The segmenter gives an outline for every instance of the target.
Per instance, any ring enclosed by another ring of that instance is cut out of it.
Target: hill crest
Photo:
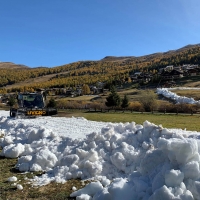
[[[29,68],[29,67],[22,64],[17,64],[10,62],[0,62],[0,68],[3,69],[4,68],[9,69],[7,68],[12,69],[18,69]]]

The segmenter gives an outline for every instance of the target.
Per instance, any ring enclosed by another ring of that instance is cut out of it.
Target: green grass
[[[123,122],[121,123],[128,122],[135,122],[138,124],[143,124],[143,122],[147,120],[157,125],[161,125],[166,128],[178,128],[185,129],[193,131],[200,131],[199,120],[200,122],[200,115],[181,114],[175,115],[177,114],[171,114],[153,113],[155,114],[149,113],[140,113],[122,112],[86,112],[76,111],[74,112],[71,110],[67,111],[61,111],[59,112],[60,116],[73,117],[71,116],[78,117],[83,117],[89,120],[97,121],[110,122]]]

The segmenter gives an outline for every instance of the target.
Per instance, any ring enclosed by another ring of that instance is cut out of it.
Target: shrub
[[[57,108],[61,109],[65,109],[66,108],[67,100],[61,99],[60,98],[57,102]]]
[[[143,107],[145,111],[152,111],[156,109],[157,107],[157,94],[152,90],[144,90],[140,92],[140,96],[139,100]]]
[[[96,112],[98,110],[105,109],[105,104],[100,102],[93,102],[88,105],[90,109],[94,109]]]
[[[136,101],[132,102],[131,101],[128,107],[128,109],[135,111],[139,111],[137,112],[141,111],[142,107],[143,107],[140,102]]]

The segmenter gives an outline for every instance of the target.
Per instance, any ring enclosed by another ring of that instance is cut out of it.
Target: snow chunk
[[[127,183],[128,182],[124,179],[120,178],[116,179],[114,179],[110,186],[109,185],[107,190],[102,190],[101,193],[97,193],[94,197],[95,200],[100,199],[100,200],[109,199],[121,200],[124,199],[128,200],[137,199],[137,195],[134,191],[131,185]]]
[[[193,196],[191,192],[187,190],[186,192],[182,192],[179,188],[171,189],[173,188],[166,188],[168,187],[164,185],[164,186],[157,190],[155,192],[149,199],[150,200],[157,200],[161,198],[162,196],[162,200],[176,199],[179,200],[194,200]],[[179,190],[180,193],[181,191],[181,194],[176,195],[177,190]]]
[[[73,191],[76,191],[77,189],[74,185],[72,188]]]
[[[121,152],[117,152],[110,157],[111,161],[115,167],[119,169],[120,170],[125,171],[126,161],[126,160]]]
[[[19,190],[23,190],[23,186],[21,184],[17,184],[17,189]]]
[[[191,161],[195,161],[200,162],[200,157],[198,151],[198,144],[196,140],[188,138],[184,139],[174,138],[172,138],[167,140],[165,139],[160,139],[158,142],[158,147],[160,150],[161,148],[163,152],[168,152],[168,157],[172,163],[185,164]]]
[[[16,144],[12,144],[5,147],[4,147],[3,151],[3,155],[6,157],[11,158],[16,158],[21,155],[24,151],[24,145],[23,145],[20,143]]]
[[[81,194],[81,195],[76,197],[76,200],[92,200],[92,197],[86,194]]]
[[[173,169],[171,170],[167,172],[166,171],[165,178],[165,184],[169,187],[173,187],[180,186],[180,185],[184,178],[184,174],[179,170],[175,170]]]
[[[94,196],[97,192],[101,191],[103,188],[102,184],[98,181],[96,182],[94,182],[90,183],[83,188],[77,191],[73,192],[70,196],[71,197],[79,196],[83,194],[86,194],[90,196]]]
[[[54,167],[58,160],[55,154],[54,154],[50,151],[47,149],[43,149],[41,150],[33,156],[32,162],[32,166],[30,168],[31,171],[39,171],[43,170],[45,171],[51,169],[53,167]]]
[[[6,180],[9,182],[16,182],[17,181],[17,177],[13,176],[11,177],[10,177]]]
[[[182,166],[182,169],[181,169],[184,174],[184,177],[188,179],[193,179],[195,180],[199,178],[200,176],[199,162],[195,161],[192,161],[188,163],[187,164]]]

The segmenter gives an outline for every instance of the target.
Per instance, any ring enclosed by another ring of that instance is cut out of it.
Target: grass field
[[[178,128],[185,129],[193,131],[200,131],[200,127],[199,125],[200,119],[200,115],[181,114],[175,115],[177,114],[167,114],[153,113],[155,114],[149,113],[145,113],[117,112],[89,112],[73,111],[70,110],[66,111],[61,111],[59,112],[59,116],[63,116],[70,117],[74,116],[75,117],[83,117],[89,120],[97,121],[110,122],[123,122],[121,123],[130,122],[136,122],[137,124],[141,124],[145,121],[147,120],[157,125],[161,125],[166,128]]]

